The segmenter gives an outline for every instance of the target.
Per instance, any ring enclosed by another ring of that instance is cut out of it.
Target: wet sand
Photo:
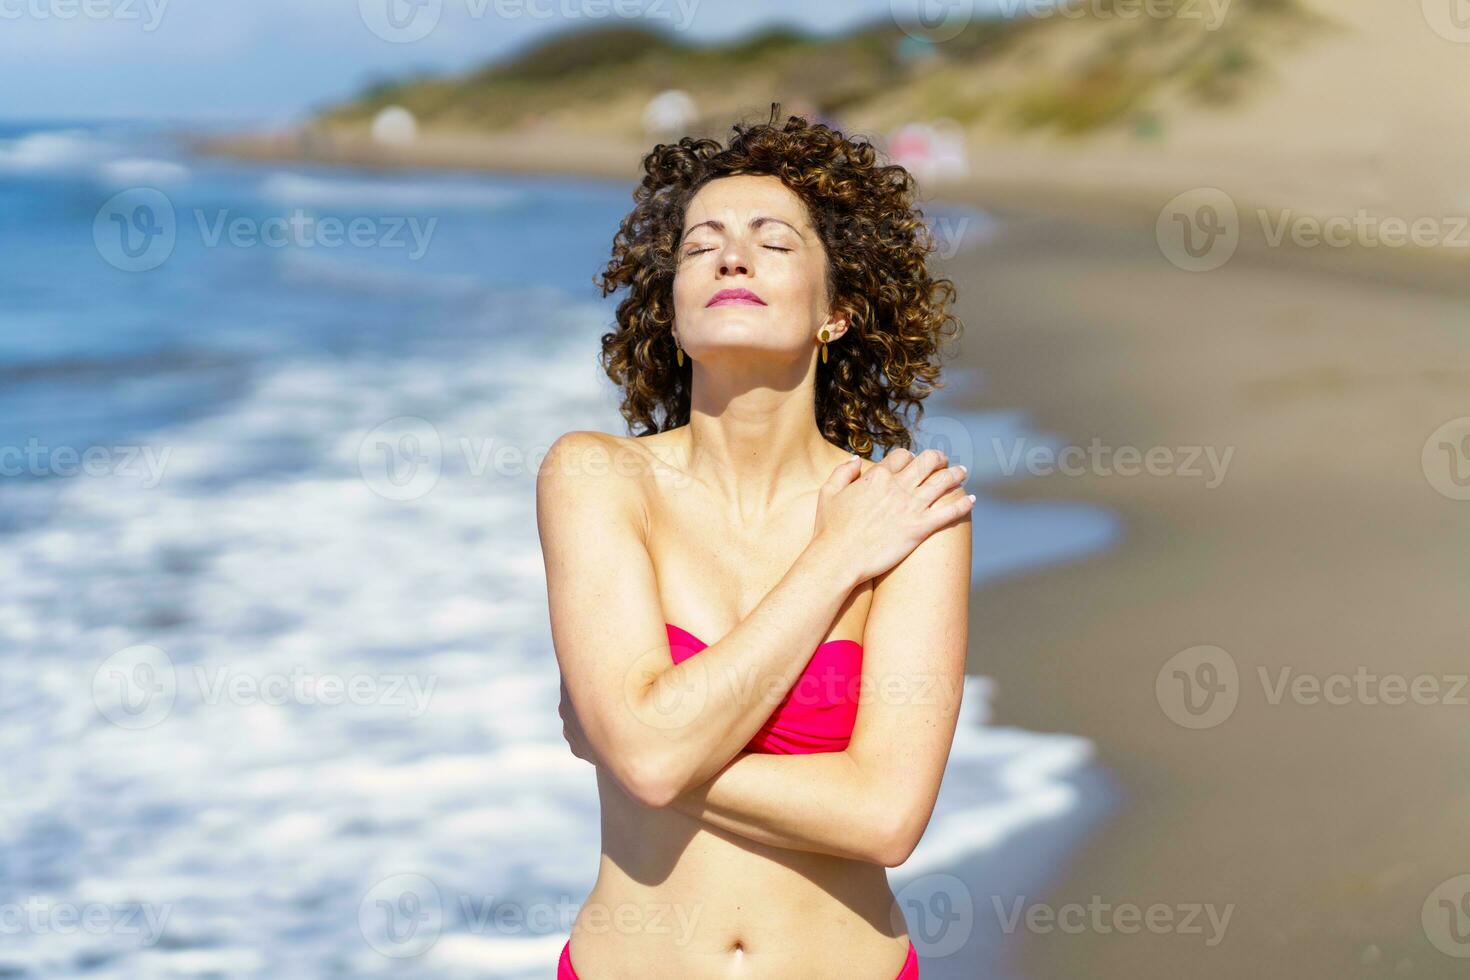
[[[976,591],[972,608],[971,670],[997,679],[996,723],[1090,737],[1125,795],[1120,809],[1056,883],[1024,906],[1156,906],[1158,933],[1106,908],[1069,921],[1069,932],[1041,917],[1020,926],[1019,968],[1029,978],[1462,977],[1470,967],[1430,943],[1454,944],[1437,902],[1425,927],[1420,914],[1436,885],[1470,870],[1470,708],[1456,678],[1470,671],[1470,503],[1437,493],[1420,458],[1428,438],[1446,421],[1470,414],[1470,287],[1395,253],[1314,255],[1247,244],[1219,270],[1191,274],[1167,262],[1144,221],[1082,221],[1012,213],[997,239],[946,264],[959,287],[966,333],[960,362],[984,373],[978,390],[962,394],[970,408],[1024,407],[1033,426],[1080,447],[1170,447],[1180,465],[1174,475],[1043,474],[992,489],[1006,499],[1082,501],[1115,509],[1126,525],[1121,545],[1100,556],[1016,577]],[[1215,488],[1182,466],[1188,448],[1234,452]],[[1212,717],[1189,715],[1176,671],[1222,689]],[[1171,657],[1204,644],[1222,648],[1239,671],[1235,682],[1186,655],[1163,672]],[[1418,703],[1382,679],[1391,674],[1436,690]],[[1448,457],[1435,450],[1437,483],[1451,487]],[[1231,914],[1222,931],[1210,924],[1208,909]],[[989,896],[976,896],[977,915],[995,914]],[[1464,445],[1460,473],[1470,474],[1470,443]]]

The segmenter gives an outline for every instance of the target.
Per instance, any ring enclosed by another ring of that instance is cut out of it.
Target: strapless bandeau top
[[[779,754],[799,754],[840,751],[848,745],[857,714],[863,647],[858,641],[842,639],[819,644],[800,676],[780,704],[746,746],[746,751]],[[680,627],[666,623],[673,663],[678,664],[707,648],[707,643]]]

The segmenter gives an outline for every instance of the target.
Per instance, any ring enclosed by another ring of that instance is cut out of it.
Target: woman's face
[[[802,201],[778,177],[739,175],[715,179],[699,190],[686,211],[673,288],[676,338],[688,354],[696,360],[728,351],[754,349],[810,356],[816,351],[822,325],[828,325],[831,341],[843,333],[844,323],[829,316],[826,251]]]

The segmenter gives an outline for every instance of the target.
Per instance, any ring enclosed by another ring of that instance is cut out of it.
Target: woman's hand
[[[813,541],[855,572],[859,583],[875,577],[894,567],[933,532],[959,519],[973,509],[973,498],[954,491],[967,475],[964,466],[948,467],[946,455],[936,449],[927,449],[917,455],[897,447],[862,474],[860,458],[840,464],[819,491]]]
[[[595,766],[598,762],[583,729],[563,678],[561,682],[561,696],[559,712],[563,722],[563,734],[572,752],[575,756],[591,763]]]

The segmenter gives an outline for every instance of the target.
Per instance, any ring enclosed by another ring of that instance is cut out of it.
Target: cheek
[[[821,266],[810,268],[804,268],[797,274],[794,269],[790,286],[792,299],[804,308],[816,312],[824,311],[826,292],[825,271]]]
[[[693,302],[692,289],[692,284],[688,277],[676,274],[672,286],[672,296],[674,307],[676,311]]]

